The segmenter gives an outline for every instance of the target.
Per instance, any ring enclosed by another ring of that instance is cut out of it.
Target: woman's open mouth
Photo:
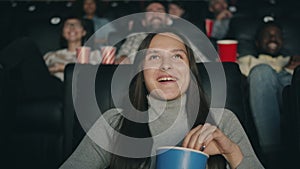
[[[161,83],[175,82],[177,81],[177,78],[168,76],[163,76],[165,77],[160,77],[156,80]]]

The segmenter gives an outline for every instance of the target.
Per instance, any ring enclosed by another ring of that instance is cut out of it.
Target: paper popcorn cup
[[[76,51],[77,63],[84,64],[88,64],[89,62],[89,60],[91,49],[92,48],[88,47],[82,46],[84,47],[80,47],[76,48]]]
[[[116,51],[116,47],[112,46],[105,46],[101,47],[102,63],[103,64],[114,64]]]

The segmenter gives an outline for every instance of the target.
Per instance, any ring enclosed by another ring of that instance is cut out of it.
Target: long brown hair
[[[203,90],[201,86],[198,70],[192,49],[189,47],[188,42],[182,35],[173,30],[168,29],[164,29],[157,32],[160,33],[149,33],[145,39],[144,39],[139,47],[138,52],[135,58],[134,64],[134,68],[137,68],[138,70],[142,70],[143,62],[146,54],[145,52],[149,47],[152,40],[157,34],[162,33],[171,33],[178,36],[184,43],[186,49],[189,62],[190,69],[192,74],[191,78],[197,82],[198,93],[196,95],[194,90],[191,90],[190,82],[187,92],[186,110],[190,127],[195,127],[201,124],[204,124],[208,114],[209,110],[209,106],[207,101]],[[145,85],[143,71],[140,71],[133,79],[131,82],[129,92],[129,97],[132,104],[137,110],[142,111],[148,111],[148,102],[147,98],[148,92]],[[110,167],[112,169],[132,169],[136,168],[142,169],[146,169],[150,167],[151,159],[150,157],[146,158],[134,158],[124,157],[112,154],[111,158]],[[120,129],[120,133],[124,134],[131,137],[140,138],[151,138],[151,134],[148,123],[139,123],[131,121],[123,117],[119,124]],[[118,148],[122,148],[122,143],[117,139],[114,146]],[[193,112],[198,112],[196,120],[191,118]],[[145,147],[145,151],[148,151],[150,156],[152,147]],[[193,101],[198,99],[192,99],[195,97],[200,97],[200,104]],[[128,110],[125,105],[123,109],[125,112]]]

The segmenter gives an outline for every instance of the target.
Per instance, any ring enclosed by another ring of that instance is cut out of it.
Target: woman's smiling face
[[[82,38],[86,35],[86,31],[85,31],[83,26],[79,19],[69,19],[64,23],[63,32],[63,36],[68,42],[72,42],[81,41]]]
[[[182,40],[177,36],[173,34],[169,33],[164,33],[160,34],[157,34],[152,40],[150,44],[149,49],[147,49],[146,55],[144,63],[144,76],[145,82],[147,89],[151,95],[157,98],[165,100],[173,100],[179,97],[184,93],[185,93],[188,87],[190,79],[189,61],[186,48]]]

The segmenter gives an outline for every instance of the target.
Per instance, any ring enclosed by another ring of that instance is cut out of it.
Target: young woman
[[[142,169],[155,168],[155,149],[160,146],[167,145],[175,145],[203,151],[211,156],[208,161],[208,168],[225,168],[226,166],[232,168],[254,168],[259,169],[263,167],[257,158],[243,129],[237,118],[231,111],[224,109],[210,111],[209,106],[206,101],[201,85],[195,60],[193,55],[193,51],[189,48],[184,37],[169,31],[163,31],[160,33],[150,33],[141,44],[137,55],[134,64],[137,74],[135,75],[129,88],[129,97],[131,101],[131,105],[125,105],[121,109],[115,109],[104,113],[89,131],[81,143],[70,157],[61,167],[62,169],[75,168],[103,169],[108,167],[112,169],[126,168],[127,169],[140,168]]]
[[[85,25],[83,20],[77,17],[73,16],[66,18],[63,24],[62,31],[63,44],[64,43],[66,43],[66,48],[61,49],[56,51],[52,51],[45,54],[44,58],[47,66],[48,66],[50,73],[51,73],[63,81],[63,74],[65,66],[69,63],[75,63],[76,61],[76,48],[83,46],[84,40],[87,33],[86,31]],[[94,64],[101,63],[101,58],[99,50],[95,50],[90,53],[90,58],[89,63]]]

